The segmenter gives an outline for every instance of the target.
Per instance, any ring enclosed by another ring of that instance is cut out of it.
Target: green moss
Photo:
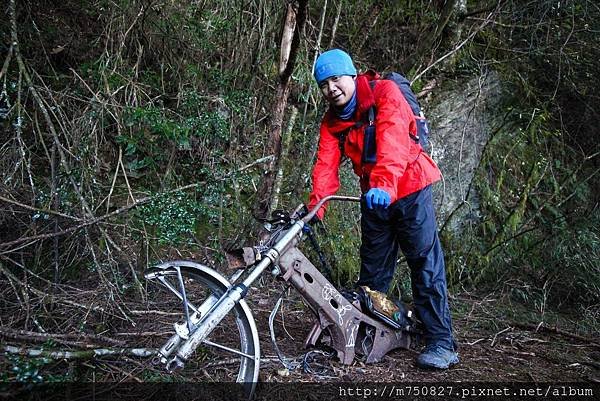
[[[467,227],[458,237],[446,232],[442,235],[447,257],[447,269],[451,283],[483,289],[507,290],[517,301],[536,305],[538,309],[577,304],[592,305],[598,302],[599,274],[595,274],[598,257],[593,249],[597,240],[597,213],[585,217],[577,213],[569,215],[566,208],[583,207],[590,202],[588,182],[575,179],[579,168],[561,161],[577,158],[577,154],[563,144],[561,136],[553,129],[547,113],[539,110],[518,113],[515,107],[512,114],[517,126],[505,127],[489,142],[474,180],[474,186],[479,196],[482,219],[479,225]]]

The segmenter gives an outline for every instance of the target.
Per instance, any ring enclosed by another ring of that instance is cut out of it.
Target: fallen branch
[[[168,312],[156,310],[130,310],[130,313],[134,315],[153,315],[172,316],[181,316],[181,312]]]
[[[237,358],[231,358],[214,362],[209,363],[203,366],[203,369],[211,368],[216,367],[231,365],[240,363],[240,359],[239,357]],[[280,361],[279,357],[275,356],[270,357],[260,358],[260,364],[274,362],[276,361],[278,362]]]
[[[31,349],[12,346],[7,345],[2,348],[4,352],[11,354],[15,354],[28,357],[39,358],[62,359],[71,360],[92,359],[105,356],[120,356],[151,357],[155,355],[158,350],[151,348],[129,348],[111,349],[103,348],[90,350],[68,351],[54,351],[39,349]]]
[[[509,327],[506,328],[495,334],[493,338],[490,346],[493,348],[495,346],[496,342],[497,339],[499,335],[504,333],[513,329],[513,328],[509,326]]]
[[[489,338],[480,338],[472,342],[467,342],[464,344],[471,346],[473,346],[481,342],[483,342],[489,340]]]
[[[0,335],[4,337],[16,340],[35,341],[42,341],[53,340],[67,345],[89,347],[97,347],[97,345],[91,344],[85,344],[84,341],[92,341],[102,343],[106,343],[119,346],[124,346],[126,342],[98,335],[81,333],[65,334],[42,333],[23,330],[16,330],[6,327],[0,327]]]
[[[119,332],[114,334],[115,336],[132,337],[162,337],[169,336],[173,334],[172,331],[166,331],[162,332],[137,332],[139,333],[131,332]]]
[[[549,327],[545,325],[541,324],[535,325],[523,323],[511,322],[513,323],[509,323],[511,326],[535,332],[545,332],[557,334],[584,342],[588,343],[595,347],[600,347],[600,343],[596,342],[596,340],[591,338],[579,335],[562,330],[555,327]]]

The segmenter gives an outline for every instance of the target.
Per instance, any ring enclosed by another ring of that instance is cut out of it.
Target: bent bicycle
[[[183,368],[196,359],[207,359],[202,371],[218,382],[221,369],[237,371],[236,381],[243,384],[244,393],[251,398],[257,384],[260,365],[259,333],[250,307],[245,299],[253,283],[267,272],[291,285],[302,297],[314,315],[314,325],[305,342],[305,346],[315,346],[326,336],[338,359],[344,364],[351,364],[358,354],[363,355],[367,363],[378,363],[391,349],[410,348],[418,331],[418,323],[409,310],[398,304],[393,320],[390,314],[383,313],[372,305],[373,297],[349,296],[339,291],[299,248],[308,231],[305,227],[324,203],[330,201],[350,201],[359,202],[361,198],[333,195],[323,199],[309,212],[303,215],[301,205],[291,213],[278,211],[272,220],[269,236],[257,246],[247,247],[227,253],[228,266],[235,272],[228,277],[209,267],[190,261],[179,260],[162,263],[145,271],[145,278],[159,283],[176,297],[181,306],[182,319],[173,324],[174,332],[158,351],[153,363],[164,365],[168,372]]]

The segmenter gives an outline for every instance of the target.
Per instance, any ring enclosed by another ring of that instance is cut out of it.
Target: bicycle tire
[[[253,393],[258,379],[260,355],[260,346],[255,322],[250,309],[245,301],[241,300],[230,313],[209,336],[210,344],[203,343],[202,349],[197,349],[194,356],[201,361],[187,361],[186,368],[192,364],[203,373],[207,381],[228,382],[235,376],[235,382],[242,383],[244,392],[249,398]],[[159,265],[165,268],[161,274],[168,279],[177,287],[177,272],[176,267],[180,269],[185,285],[188,301],[198,306],[213,293],[218,298],[232,286],[219,272],[206,266],[188,261],[172,261]],[[239,346],[237,350],[247,356],[236,355],[215,347],[214,343],[231,348],[235,345]],[[167,303],[166,308],[171,305],[181,311],[183,317],[182,302],[171,292],[176,301]],[[236,365],[237,375],[230,373],[232,365]],[[233,320],[237,329],[237,336],[234,332]],[[173,329],[168,336],[175,334]],[[228,354],[232,357],[223,360]],[[214,370],[224,370],[218,373]]]

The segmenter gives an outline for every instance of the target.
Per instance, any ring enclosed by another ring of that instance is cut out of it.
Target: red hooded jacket
[[[413,113],[404,97],[394,82],[387,80],[377,80],[372,91],[368,81],[381,78],[376,73],[370,72],[356,77],[357,109],[352,120],[340,120],[331,109],[327,111],[322,120],[320,130],[320,137],[316,163],[312,173],[313,190],[309,197],[309,211],[324,197],[336,193],[340,187],[339,168],[342,157],[339,137],[348,130],[343,148],[345,155],[351,159],[354,171],[360,178],[361,189],[364,194],[371,188],[379,188],[384,190],[390,195],[392,203],[399,199],[422,189],[440,179],[441,175],[440,171],[435,163],[410,136],[409,133],[416,134],[416,125]],[[359,128],[355,124],[360,121],[365,121],[369,108],[375,104],[376,114],[376,163],[363,164],[361,160],[362,156],[364,132],[364,124]],[[323,206],[316,215],[322,219],[326,210]]]

